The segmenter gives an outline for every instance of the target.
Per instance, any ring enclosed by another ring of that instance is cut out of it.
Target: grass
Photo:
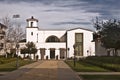
[[[85,59],[81,60],[82,62],[87,63],[89,64],[98,66],[103,68],[108,69],[112,71],[119,72],[120,70],[120,57],[88,57]]]
[[[7,71],[12,71],[17,69],[16,66],[16,60],[10,62],[9,63],[1,64],[0,65],[0,72]],[[26,60],[19,59],[19,67],[24,65],[32,63],[34,61]]]
[[[78,75],[84,80],[120,80],[120,75]]]
[[[74,68],[74,64],[73,61],[66,61],[67,64],[74,70],[78,72],[109,72],[113,71],[111,72],[116,71],[120,71],[120,57],[88,57],[84,59],[80,59],[79,61],[76,61],[76,65]],[[90,75],[86,74],[88,75],[78,75],[84,80],[120,80],[120,75]]]
[[[108,72],[109,70],[103,68],[93,65],[86,63],[85,63],[81,61],[76,61],[76,66],[74,68],[74,64],[73,61],[66,61],[67,64],[74,70],[78,72]]]
[[[8,58],[0,57],[0,64],[3,64],[11,62],[16,60],[16,58]]]

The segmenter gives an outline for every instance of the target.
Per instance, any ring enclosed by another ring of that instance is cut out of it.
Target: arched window
[[[31,22],[31,27],[33,27],[33,22]]]
[[[60,42],[59,38],[58,38],[55,36],[49,36],[46,40],[46,42]]]

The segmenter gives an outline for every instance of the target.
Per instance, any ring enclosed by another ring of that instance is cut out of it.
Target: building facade
[[[5,41],[6,31],[7,27],[4,25],[0,23],[0,55],[5,55],[6,51],[5,52],[6,48],[6,39]]]
[[[26,36],[26,42],[34,42],[36,46],[36,47],[38,50],[36,54],[37,55],[39,59],[64,59],[73,57],[75,55],[77,57],[82,57],[91,56],[95,55],[95,44],[96,43],[92,42],[93,38],[93,31],[86,29],[80,28],[76,28],[68,30],[42,30],[38,28],[38,20],[33,17],[32,17],[28,19],[27,19]]]

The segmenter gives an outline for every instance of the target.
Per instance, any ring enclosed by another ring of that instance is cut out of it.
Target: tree
[[[21,49],[21,54],[23,54],[24,56],[25,59],[25,53],[26,54],[29,52],[27,48],[25,47]]]
[[[7,49],[7,43],[11,43],[10,44],[9,48],[12,49],[14,48],[15,50],[14,44],[15,46],[18,42],[19,44],[19,41],[23,39],[25,37],[25,33],[23,29],[22,29],[20,24],[14,24],[11,19],[7,16],[2,18],[2,23],[8,27],[6,28],[8,28],[6,32],[5,43],[6,41],[5,46],[6,44],[5,48]]]
[[[96,21],[94,25],[97,31],[96,34],[99,35],[95,38],[97,39],[98,37],[99,36],[102,46],[106,48],[107,49],[112,49],[110,48],[114,49],[114,53],[113,53],[116,57],[118,53],[117,52],[118,49],[120,49],[120,21],[115,19],[111,20],[103,21],[99,21],[97,18]]]
[[[21,49],[21,53],[23,54],[27,54],[25,53],[30,54],[30,58],[32,53],[33,55],[34,53],[34,59],[35,57],[36,52],[37,54],[37,49],[34,43],[33,42],[29,42],[26,44],[26,48]]]

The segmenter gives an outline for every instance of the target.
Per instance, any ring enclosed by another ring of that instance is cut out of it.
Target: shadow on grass
[[[74,66],[74,62],[72,61],[66,61],[67,64],[74,70],[78,72],[109,72],[110,70],[102,68],[101,67],[90,64],[82,62],[83,61],[76,61],[76,66]]]
[[[10,63],[0,64],[0,72],[10,72],[15,70],[22,66],[33,63],[34,62],[36,61],[23,60],[19,60],[18,64],[18,68],[17,65],[16,61],[8,62]]]
[[[79,76],[74,73],[70,68],[24,68],[16,70],[4,75],[0,76],[0,80],[79,80]]]
[[[120,80],[120,75],[80,75],[78,76],[82,77],[83,80]]]

